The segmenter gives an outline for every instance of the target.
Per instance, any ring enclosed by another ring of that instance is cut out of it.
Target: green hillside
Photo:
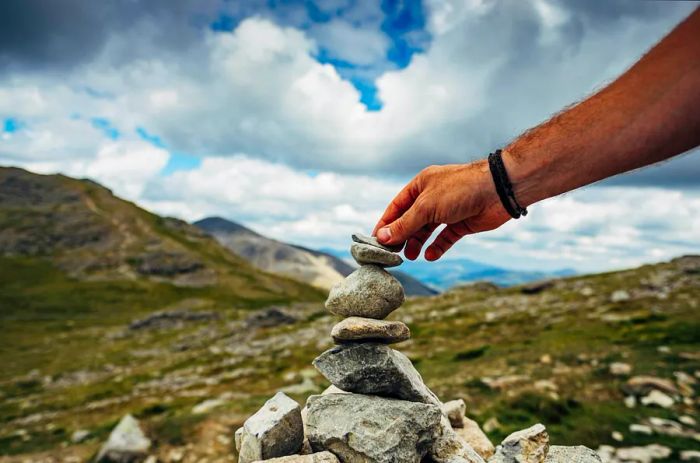
[[[82,461],[92,456],[119,418],[128,411],[142,420],[160,461],[228,461],[233,452],[232,431],[279,388],[301,401],[328,385],[309,365],[313,358],[331,345],[329,332],[336,319],[323,309],[321,294],[304,285],[255,271],[186,224],[158,217],[116,198],[95,184],[58,177],[35,176],[18,170],[3,170],[0,179],[0,300],[2,327],[0,346],[0,456],[0,461]],[[611,445],[621,447],[659,443],[675,451],[665,462],[679,461],[679,450],[700,450],[697,425],[685,424],[700,420],[697,395],[700,377],[700,257],[687,257],[621,272],[554,280],[550,284],[502,289],[485,283],[457,288],[438,296],[411,299],[391,317],[408,322],[414,338],[396,347],[410,356],[428,384],[442,399],[465,398],[469,414],[481,424],[489,422],[489,436],[496,442],[511,431],[542,421],[556,444]],[[671,385],[675,402],[668,409],[650,405],[625,406],[625,397],[645,395],[626,384],[638,375],[650,375]],[[28,194],[8,202],[8,177],[14,185],[29,176],[32,185],[46,181],[72,193],[51,205]],[[673,432],[654,425],[651,435],[630,431],[630,425],[652,426],[654,417],[684,423]],[[70,439],[75,430],[88,430],[89,438],[76,444]],[[613,374],[610,364],[625,363],[632,371]],[[149,257],[162,251],[170,257],[163,260]],[[622,434],[621,443],[612,438],[614,430]]]

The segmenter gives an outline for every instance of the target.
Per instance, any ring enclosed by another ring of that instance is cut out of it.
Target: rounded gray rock
[[[403,264],[403,259],[397,254],[378,247],[362,243],[353,243],[350,250],[352,256],[358,264],[362,265],[369,264],[379,265],[385,267],[394,267]]]
[[[308,437],[314,451],[331,451],[343,462],[408,463],[419,463],[428,452],[435,438],[442,415],[438,406],[434,405],[355,394],[331,394],[320,396],[311,396],[308,401]]]
[[[357,243],[367,244],[390,252],[398,252],[403,248],[403,244],[399,245],[384,245],[378,242],[377,238],[375,236],[371,236],[365,235],[361,233],[353,233],[352,236],[352,240]]]
[[[374,265],[364,265],[350,274],[344,281],[338,283],[331,288],[325,307],[332,313],[346,317],[355,316],[377,319],[383,319],[404,302],[405,298],[403,287],[398,280],[381,267]]]
[[[377,342],[387,344],[397,343],[406,340],[410,338],[410,331],[407,325],[401,322],[393,321],[378,320],[360,317],[348,317],[337,324],[332,328],[331,335],[334,341],[339,344],[362,341],[369,342]]]

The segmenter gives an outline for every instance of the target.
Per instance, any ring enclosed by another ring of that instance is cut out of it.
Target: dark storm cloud
[[[23,70],[60,70],[88,61],[100,52],[110,38],[115,35],[127,34],[135,30],[147,31],[149,36],[140,42],[138,34],[132,38],[131,56],[120,57],[126,60],[148,53],[182,50],[201,38],[201,23],[208,21],[217,11],[218,1],[170,0],[99,0],[95,1],[75,0],[49,1],[39,0],[6,0],[2,2],[0,17],[0,69]]]

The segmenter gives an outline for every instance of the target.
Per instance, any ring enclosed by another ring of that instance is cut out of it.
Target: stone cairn
[[[282,463],[485,463],[593,463],[602,461],[595,452],[585,447],[550,446],[547,432],[541,424],[513,433],[495,448],[476,423],[465,416],[466,406],[462,399],[443,403],[425,384],[407,356],[388,346],[410,339],[410,329],[403,322],[384,319],[401,305],[405,299],[403,287],[385,268],[399,266],[403,261],[396,249],[382,245],[374,237],[352,234],[351,254],[360,267],[332,288],[325,305],[330,312],[345,318],[332,328],[331,335],[337,346],[328,350],[315,359],[313,365],[333,384],[320,395],[310,396],[304,409],[280,391],[234,433],[240,463],[263,461]]]

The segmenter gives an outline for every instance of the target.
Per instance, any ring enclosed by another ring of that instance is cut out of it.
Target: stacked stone
[[[334,314],[347,317],[332,328],[331,335],[337,346],[328,350],[315,359],[313,364],[333,385],[320,395],[310,396],[303,410],[291,399],[280,392],[236,432],[236,446],[239,450],[239,463],[261,460],[277,463],[484,463],[487,458],[489,463],[599,463],[600,459],[586,447],[550,447],[547,432],[541,424],[508,436],[496,449],[476,423],[465,417],[466,406],[462,400],[443,403],[425,384],[407,356],[389,346],[410,339],[410,329],[402,322],[384,320],[388,315],[401,306],[405,298],[402,285],[384,268],[398,266],[403,262],[396,249],[381,245],[372,237],[354,233],[351,254],[361,267],[331,289],[325,308]]]
[[[402,258],[389,247],[379,244],[376,238],[354,233],[352,237],[353,242],[350,249],[352,256],[360,266],[343,281],[335,285],[331,290],[325,305],[330,312],[347,318],[333,327],[331,335],[336,344],[371,342],[390,344],[401,342],[411,338],[409,329],[403,322],[383,320],[392,312],[401,306],[405,299],[403,287],[395,277],[384,269],[397,266],[403,262]]]

